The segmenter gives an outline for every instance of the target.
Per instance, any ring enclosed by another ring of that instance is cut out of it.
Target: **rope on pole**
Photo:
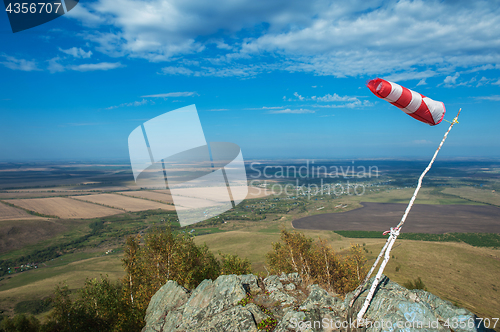
[[[440,144],[435,152],[433,157],[428,165],[419,178],[418,184],[401,220],[398,225],[390,230],[390,235],[375,262],[363,282],[358,288],[355,294],[351,300],[349,306],[352,307],[353,303],[358,297],[365,286],[378,263],[381,257],[384,256],[382,263],[372,284],[369,292],[362,307],[357,316],[358,327],[363,321],[363,317],[370,304],[371,300],[378,285],[382,274],[390,258],[390,252],[411,209],[422,185],[422,181],[424,177],[431,168],[438,154],[454,124],[458,123],[457,119],[462,109],[459,109],[458,113],[451,123]]]

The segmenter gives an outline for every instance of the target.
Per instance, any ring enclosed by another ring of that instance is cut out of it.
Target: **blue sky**
[[[446,104],[448,121],[462,108],[460,123],[453,130],[442,152],[441,158],[500,158],[500,114],[500,7],[496,1],[308,1],[274,0],[270,1],[224,0],[214,3],[198,0],[109,0],[83,1],[67,15],[40,26],[13,35],[5,12],[0,14],[0,161],[128,159],[127,138],[131,131],[142,123],[165,112],[196,103],[207,141],[229,141],[241,146],[244,158],[430,158],[448,126],[445,122],[433,127],[416,121],[388,103],[375,97],[365,86],[367,80],[381,76]]]

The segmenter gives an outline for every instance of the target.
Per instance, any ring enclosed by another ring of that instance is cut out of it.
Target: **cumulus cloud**
[[[316,101],[325,102],[329,102],[348,101],[358,101],[360,100],[356,97],[346,96],[339,96],[339,95],[335,93],[332,95],[328,94],[322,97],[320,97],[312,96],[311,99]]]
[[[34,60],[30,61],[31,60],[20,59],[4,54],[0,54],[0,58],[4,58],[6,60],[4,61],[0,61],[0,64],[8,68],[13,70],[30,71],[40,70],[37,66],[36,62]]]
[[[298,94],[298,92],[295,92],[294,95],[296,97],[301,101],[304,100],[304,97]]]
[[[448,76],[444,79],[443,84],[444,82],[445,86],[451,86],[455,85],[457,80],[460,75],[457,71],[453,76]]]
[[[301,95],[296,91],[293,96],[297,97],[295,99],[283,97],[283,101],[299,101],[304,102],[311,107],[322,108],[357,108],[370,107],[375,105],[367,100],[360,100],[359,97],[353,96],[341,96],[336,93],[331,94],[327,94],[323,96],[317,96],[305,97]]]
[[[71,48],[66,50],[59,48],[60,51],[66,54],[71,55],[76,58],[90,58],[92,54],[92,52],[91,51],[85,52],[83,49],[79,48],[73,47]]]
[[[85,33],[84,38],[92,42],[98,51],[117,57],[124,56],[147,59],[152,62],[177,61],[186,54],[197,58],[200,64],[186,67],[171,66],[163,68],[161,74],[203,76],[238,76],[247,77],[270,71],[306,72],[318,75],[332,75],[338,77],[366,75],[382,75],[399,78],[395,80],[420,80],[435,76],[453,77],[455,68],[484,70],[500,62],[500,29],[500,7],[494,2],[485,0],[452,2],[448,1],[398,0],[355,0],[347,2],[334,2],[322,0],[278,0],[265,2],[221,0],[215,6],[209,2],[198,0],[169,1],[165,0],[98,0],[87,4],[82,3],[67,15],[89,26],[98,25],[99,29]],[[260,66],[253,66],[248,60],[259,59]]]

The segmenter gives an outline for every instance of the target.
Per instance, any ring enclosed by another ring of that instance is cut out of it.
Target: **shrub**
[[[345,294],[355,289],[361,282],[366,274],[365,264],[366,260],[359,245],[351,245],[349,253],[345,256],[336,255],[331,246],[321,239],[315,243],[312,238],[307,238],[304,234],[296,231],[290,232],[283,229],[281,232],[281,242],[273,243],[273,250],[267,254],[267,261],[271,273],[277,274],[284,273],[298,272],[307,283],[317,282],[326,288],[334,291],[340,294]]]
[[[120,282],[113,283],[106,277],[101,276],[101,280],[93,279],[87,279],[83,288],[78,291],[72,300],[67,286],[57,286],[52,301],[54,309],[48,317],[48,321],[41,327],[41,331],[61,332],[78,331],[99,331],[103,332],[112,331],[138,331],[143,327],[142,314],[135,307],[130,305],[123,286]]]
[[[412,282],[411,280],[410,280],[404,283],[403,286],[410,290],[414,290],[417,289],[421,290],[425,290],[427,289],[424,284],[420,277],[419,277]]]
[[[40,330],[40,323],[33,315],[17,314],[13,318],[5,317],[0,323],[0,331],[11,332],[25,331],[36,332]]]
[[[240,258],[236,255],[226,254],[219,252],[219,256],[221,257],[220,266],[220,273],[225,275],[234,274],[240,275],[247,274],[251,273],[251,264],[249,260]]]
[[[144,324],[145,312],[152,296],[169,280],[174,280],[184,287],[192,289],[205,279],[216,279],[220,274],[245,273],[251,273],[249,260],[242,259],[235,255],[228,255],[220,253],[221,261],[217,260],[206,245],[198,246],[194,243],[193,238],[185,234],[173,234],[170,227],[163,229],[153,229],[146,237],[143,243],[140,235],[128,238],[124,250],[124,256],[123,261],[126,273],[125,278],[120,282],[113,283],[106,276],[99,279],[88,279],[83,288],[77,291],[76,296],[70,297],[70,292],[67,286],[57,287],[52,302],[54,309],[49,317],[49,321],[42,326],[42,331],[60,332],[73,331],[140,331]]]

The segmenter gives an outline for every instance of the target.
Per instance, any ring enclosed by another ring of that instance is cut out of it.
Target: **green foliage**
[[[49,321],[42,326],[42,331],[55,331],[59,332],[82,331],[86,332],[97,331],[139,331],[142,327],[141,313],[133,306],[131,306],[128,300],[123,286],[120,282],[114,283],[110,282],[107,277],[101,277],[101,280],[93,279],[87,279],[84,287],[77,291],[75,298],[71,299],[69,290],[67,286],[60,287],[56,287],[54,297],[52,300],[54,308],[49,317]]]
[[[226,254],[219,252],[220,258],[220,273],[225,275],[234,274],[240,275],[247,274],[251,273],[251,265],[250,260],[241,258],[236,255]]]
[[[421,290],[425,290],[427,289],[424,284],[420,277],[419,277],[412,282],[411,280],[410,280],[404,283],[403,286],[410,290],[414,290],[417,289]]]
[[[29,300],[25,301],[22,301],[17,303],[14,308],[14,311],[16,314],[27,313],[35,315],[45,312],[51,309],[51,301],[49,300]]]
[[[260,322],[257,327],[259,330],[270,331],[268,332],[273,331],[277,324],[277,320],[273,317],[268,317]]]
[[[21,315],[5,319],[2,326],[5,331],[39,331],[43,332],[96,331],[105,332],[110,331],[140,331],[144,324],[145,312],[152,296],[169,280],[174,280],[184,287],[192,289],[205,279],[215,279],[222,274],[244,274],[251,273],[250,262],[235,255],[219,253],[220,261],[211,253],[206,245],[197,246],[190,235],[180,233],[174,234],[169,226],[165,229],[152,229],[143,241],[140,235],[128,238],[124,250],[123,261],[127,275],[121,282],[112,283],[106,276],[99,279],[87,279],[83,288],[72,294],[67,286],[57,286],[49,304],[43,301],[22,301],[16,307],[16,312],[28,312],[37,314],[46,310],[49,305],[54,306],[47,322],[40,326],[39,322],[31,316]],[[89,225],[92,230],[91,234],[97,234],[105,229],[103,221],[95,221]],[[22,329],[27,325],[29,329]]]
[[[260,322],[257,326],[258,329],[261,330],[269,331],[273,331],[277,324],[277,322],[273,315],[273,313],[267,308],[263,305],[255,302],[253,296],[249,293],[247,293],[247,296],[239,301],[238,304],[243,306],[243,307],[247,305],[249,303],[253,303],[259,307],[268,317]],[[274,304],[274,306],[279,306],[280,302],[279,301]]]
[[[5,332],[38,332],[40,329],[40,323],[33,315],[17,314],[13,318],[5,317],[0,323],[0,331]]]
[[[98,232],[104,228],[104,221],[100,220],[93,222],[89,224],[89,226],[92,230],[93,234],[94,233]]]
[[[318,283],[329,289],[333,290],[340,294],[344,294],[356,288],[364,277],[366,273],[365,266],[366,260],[363,254],[360,246],[352,245],[349,254],[343,257],[336,255],[332,248],[323,239],[315,242],[311,238],[307,238],[304,234],[296,231],[290,232],[283,229],[281,232],[281,242],[273,243],[273,250],[267,254],[267,262],[271,273],[276,274],[298,272],[305,281],[309,283]]]
[[[253,296],[251,294],[247,294],[247,296],[239,301],[238,304],[238,305],[242,305],[243,307],[247,305],[246,304],[250,303],[253,300]]]
[[[141,236],[128,237],[123,260],[127,274],[123,281],[124,287],[131,304],[141,313],[141,320],[152,296],[169,280],[173,280],[187,288],[194,288],[205,279],[215,280],[219,275],[235,273],[239,274],[250,273],[250,262],[235,255],[221,254],[221,261],[217,260],[215,256],[211,253],[206,245],[197,246],[194,242],[192,237],[184,233],[174,234],[169,226],[165,229],[153,229],[147,236],[142,246],[141,243]]]

